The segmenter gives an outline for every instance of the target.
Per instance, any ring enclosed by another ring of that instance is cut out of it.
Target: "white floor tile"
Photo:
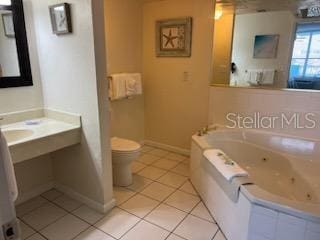
[[[196,196],[186,193],[183,192],[178,190],[174,193],[167,199],[166,199],[165,203],[169,205],[177,208],[181,210],[186,212],[190,212],[200,201],[200,198]]]
[[[153,155],[155,156],[162,157],[163,157],[169,154],[169,152],[165,150],[159,149],[155,149],[153,150],[152,150],[148,153]]]
[[[144,164],[137,161],[133,161],[131,165],[131,169],[133,174],[134,174],[140,171],[146,167],[147,165]]]
[[[75,238],[73,239],[76,240],[113,240],[115,239],[105,233],[101,231],[100,230],[93,227],[90,227],[90,228],[83,232]]]
[[[144,217],[160,204],[161,203],[148,197],[146,197],[140,194],[137,194],[126,202],[121,205],[120,204],[120,208],[124,209],[129,212],[141,218],[142,218]]]
[[[213,240],[227,240],[224,235],[223,235],[221,231],[219,231],[216,235]]]
[[[218,229],[217,225],[193,216],[189,215],[177,228],[174,232],[176,234],[180,236],[189,240],[211,240],[218,230]]]
[[[188,178],[175,173],[168,172],[168,173],[163,176],[157,180],[159,182],[170,186],[175,188],[179,188],[183,183],[187,181]]]
[[[16,207],[16,213],[18,217],[21,217],[26,214],[47,203],[49,202],[45,199],[39,196],[38,196],[26,202],[21,204]]]
[[[174,168],[169,171],[171,171],[187,177],[189,177],[190,173],[189,175],[189,166],[185,164],[182,163],[178,165]]]
[[[144,154],[140,156],[137,160],[137,161],[147,165],[150,165],[160,158],[160,157],[149,154]]]
[[[148,179],[136,174],[134,174],[133,177],[133,184],[127,187],[129,189],[133,191],[138,192],[142,191],[146,186],[150,185],[153,181],[149,179]]]
[[[198,194],[191,183],[189,182],[191,181],[186,181],[180,188],[180,190],[186,192],[197,196]]]
[[[134,195],[136,194],[136,193],[128,189],[120,187],[115,187],[113,188],[114,194],[114,196],[116,200],[117,204],[118,205],[119,205],[126,201]]]
[[[213,219],[208,210],[203,203],[204,202],[200,202],[192,211],[191,214],[198,217],[215,223],[214,219]]]
[[[169,231],[172,231],[184,218],[188,214],[184,212],[170,206],[163,204],[159,206],[150,213],[145,219],[148,221]]]
[[[174,234],[172,234],[165,240],[186,240]]]
[[[45,238],[38,233],[37,233],[33,235],[26,240],[47,240]]]
[[[24,239],[25,239],[29,237],[34,234],[35,234],[35,231],[24,223],[20,221],[21,236],[23,240]]]
[[[162,201],[175,191],[175,189],[164,185],[160,183],[154,182],[144,189],[141,193],[142,194],[152,198],[153,199],[160,201]]]
[[[167,171],[157,168],[150,166],[145,168],[139,172],[138,171],[138,175],[154,180],[158,179],[159,178],[164,175]]]
[[[61,196],[64,194],[59,191],[55,189],[52,189],[40,195],[50,201],[52,201],[59,197],[60,196]]]
[[[179,163],[175,161],[166,159],[167,158],[162,158],[158,160],[153,163],[152,166],[160,168],[165,170],[169,170],[177,166]]]
[[[190,166],[190,160],[191,159],[187,158],[180,163],[182,163],[187,165]]]
[[[139,223],[124,236],[121,240],[164,240],[169,234],[169,232],[158,227],[150,223],[143,221]]]
[[[187,160],[187,156],[175,153],[168,153],[170,154],[166,155],[166,158],[177,161],[181,162],[185,160],[186,158]]]
[[[108,215],[95,224],[95,226],[104,232],[116,238],[120,238],[122,236],[136,224],[140,221],[140,219],[133,215],[128,213],[125,211],[118,208],[114,208]]]
[[[65,195],[62,195],[54,200],[53,202],[62,208],[68,211],[72,211],[78,208],[82,205],[81,203]]]
[[[50,203],[48,203],[27,214],[22,217],[22,220],[32,227],[33,228],[37,230],[39,230],[45,227],[67,214],[68,213],[64,210]]]
[[[90,226],[89,224],[70,214],[68,214],[62,218],[47,227],[42,230],[41,229],[41,234],[43,234],[47,239],[52,240],[67,240],[71,239],[75,237]]]
[[[81,206],[81,207],[73,211],[73,214],[77,216],[83,220],[91,224],[93,224],[102,219],[104,215],[84,205]]]

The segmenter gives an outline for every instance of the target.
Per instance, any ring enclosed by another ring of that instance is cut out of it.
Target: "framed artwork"
[[[280,36],[281,35],[257,35],[256,37],[255,35],[254,50],[254,58],[261,58],[259,59],[268,58],[276,58],[277,56],[278,47]]]
[[[66,3],[62,3],[62,4],[53,5],[49,7],[51,21],[53,33],[57,35],[72,33],[72,26],[71,17],[70,4]]]
[[[192,17],[187,17],[185,18],[166,20],[161,20],[156,22],[156,57],[191,57],[192,31]]]
[[[4,31],[6,37],[14,38],[15,36],[14,26],[13,21],[13,17],[12,13],[5,13],[3,14],[2,15],[2,19]]]

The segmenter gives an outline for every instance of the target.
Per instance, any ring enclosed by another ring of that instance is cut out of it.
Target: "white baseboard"
[[[112,200],[105,204],[102,204],[91,199],[83,195],[64,185],[57,183],[55,183],[54,186],[56,189],[62,192],[68,196],[88,206],[97,211],[102,213],[106,213],[116,206],[116,202],[114,198],[110,199]]]
[[[20,192],[18,198],[15,202],[15,205],[18,205],[27,201],[42,194],[43,193],[50,190],[54,187],[54,182],[52,181],[45,184],[35,188],[28,192],[22,193],[20,195]]]
[[[156,142],[154,141],[148,140],[144,140],[144,144],[155,147],[160,148],[165,150],[170,151],[184,155],[189,156],[190,156],[190,150],[177,147],[161,143]]]

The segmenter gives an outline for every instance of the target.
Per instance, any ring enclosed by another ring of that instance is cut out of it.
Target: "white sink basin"
[[[4,136],[6,139],[8,143],[22,140],[29,137],[33,135],[33,131],[32,130],[24,129],[15,129],[11,130],[4,130],[3,132]]]

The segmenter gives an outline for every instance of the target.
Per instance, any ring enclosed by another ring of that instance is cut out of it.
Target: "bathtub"
[[[257,130],[234,130],[219,128],[203,136],[193,135],[192,140],[191,159],[190,168],[192,182],[224,233],[229,240],[320,240],[320,140],[304,139]],[[230,199],[219,182],[214,177],[214,167],[203,155],[203,150],[212,148],[221,149],[242,167],[248,171],[253,184],[241,186],[238,199],[235,201]]]

